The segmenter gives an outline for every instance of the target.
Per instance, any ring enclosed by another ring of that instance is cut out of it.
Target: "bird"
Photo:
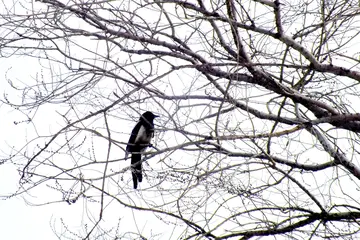
[[[160,117],[156,115],[149,111],[142,114],[138,122],[133,129],[130,136],[126,149],[125,159],[130,152],[131,154],[131,166],[130,168],[132,173],[133,185],[134,189],[137,189],[138,182],[142,182],[142,174],[141,153],[150,145],[151,139],[154,135],[154,124],[153,122],[155,118]]]

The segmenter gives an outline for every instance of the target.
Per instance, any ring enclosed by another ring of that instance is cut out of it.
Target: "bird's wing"
[[[130,136],[126,149],[127,152],[131,152],[134,150],[132,150],[134,146],[136,138],[138,134],[139,130],[142,125],[141,122],[138,122],[133,129]]]

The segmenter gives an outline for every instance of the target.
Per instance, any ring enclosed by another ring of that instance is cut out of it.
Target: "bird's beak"
[[[154,114],[154,118],[157,118],[161,116],[155,115]]]

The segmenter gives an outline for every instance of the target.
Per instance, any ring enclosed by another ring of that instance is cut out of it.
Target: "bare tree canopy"
[[[16,165],[19,171],[19,189],[10,196],[36,194],[38,202],[33,204],[65,203],[85,206],[81,232],[67,227],[61,232],[54,226],[54,233],[61,239],[200,239],[253,239],[264,236],[282,237],[292,239],[355,239],[360,229],[360,146],[360,106],[360,50],[360,2],[353,0],[294,1],[248,0],[72,0],[2,1],[0,21],[0,61],[13,61],[14,66],[1,75],[8,84],[1,101],[18,113],[13,128],[25,126],[27,131],[18,143],[12,143],[1,163]],[[152,147],[147,149],[142,160],[144,179],[137,190],[133,189],[130,170],[130,161],[125,159],[125,149],[131,130],[145,110],[161,116],[155,120],[155,134]],[[131,228],[123,227],[130,218],[139,223]],[[144,219],[151,219],[153,227],[145,227]],[[26,77],[15,77],[23,71],[29,71]],[[27,63],[37,69],[26,70]],[[111,218],[122,218],[113,224]]]

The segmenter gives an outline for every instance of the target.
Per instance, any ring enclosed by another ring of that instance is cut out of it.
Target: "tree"
[[[32,137],[22,146],[16,146],[4,161],[19,166],[20,187],[15,196],[43,187],[49,194],[37,196],[45,202],[66,202],[70,204],[83,204],[92,215],[83,220],[84,228],[79,232],[69,229],[61,233],[55,228],[59,238],[94,239],[144,238],[225,239],[249,239],[264,236],[282,237],[291,239],[330,238],[353,239],[359,230],[360,206],[358,199],[360,175],[359,148],[360,115],[356,104],[359,100],[359,8],[358,1],[308,1],[228,0],[224,1],[148,0],[122,1],[43,0],[23,3],[2,3],[6,11],[1,14],[1,57],[13,59],[20,57],[37,62],[40,69],[36,75],[20,81],[15,81],[10,68],[5,75],[10,85],[2,101],[25,116],[15,121],[17,125],[27,125]],[[162,116],[156,122],[155,138],[143,161],[145,178],[138,191],[132,189],[129,161],[125,162],[124,151],[131,129],[145,110],[150,110]],[[123,222],[110,226],[105,220],[131,209],[139,226],[130,229],[122,227]],[[153,219],[157,227],[145,228],[144,218]],[[49,127],[44,128],[44,116],[49,116],[46,121]]]

